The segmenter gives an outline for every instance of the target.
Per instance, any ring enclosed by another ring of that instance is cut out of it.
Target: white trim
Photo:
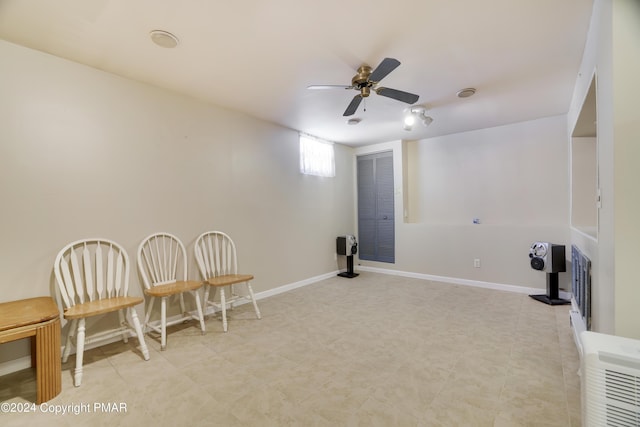
[[[26,356],[0,363],[0,376],[2,376],[25,369],[30,368],[31,366],[31,355]]]
[[[335,271],[312,277],[304,280],[288,284],[264,291],[255,294],[256,301],[273,296],[305,286],[336,276],[340,270]],[[2,376],[25,369],[31,368],[31,357],[30,355],[0,363],[0,376]],[[85,346],[85,351],[100,346],[115,342],[120,341],[122,337],[119,336],[109,339],[102,340],[98,343],[89,344]],[[174,320],[183,318],[181,315],[175,315],[167,318],[167,324]],[[240,305],[250,302],[247,300],[242,300],[236,305]],[[75,347],[73,347],[71,353],[75,354]],[[66,342],[66,336],[62,337],[63,342]],[[194,310],[192,314],[196,315]],[[61,352],[62,353],[64,347],[62,347]],[[133,337],[135,335],[129,334]]]
[[[441,276],[393,270],[364,266],[358,266],[359,270],[377,273],[455,284],[512,292],[530,294],[540,293],[540,289],[525,287],[514,285],[502,284]],[[340,271],[334,271],[260,292],[255,294],[256,300],[260,300],[296,289],[302,287],[316,283],[329,278],[335,277]],[[31,367],[31,356],[26,356],[20,358],[0,363],[0,376],[6,375],[17,371]],[[84,348],[87,350],[113,342],[119,341],[121,337],[113,337],[112,339],[102,341],[98,344],[88,345]],[[569,299],[570,297],[569,293],[561,291],[559,297]],[[168,324],[174,319],[181,318],[181,315],[176,315],[166,319]],[[240,305],[250,302],[247,300],[243,300],[237,304]],[[66,337],[61,338],[66,342]],[[76,352],[74,347],[72,353]]]
[[[573,332],[573,336],[575,344],[581,358],[582,358],[583,350],[581,341],[580,337],[582,332],[586,331],[586,326],[579,311],[571,309],[570,314],[570,320]]]
[[[256,300],[267,298],[273,296],[286,292],[324,280],[335,276],[339,273],[339,269],[335,271],[316,276],[300,281],[285,285],[279,286],[279,287],[256,293],[255,296]]]
[[[30,355],[0,363],[0,376],[6,375],[11,373],[30,368],[32,367],[32,357]],[[112,343],[117,342],[122,340],[122,334],[90,343],[86,343],[84,350],[86,351]],[[128,331],[129,337],[138,339],[133,331]],[[76,347],[73,346],[70,353],[71,356],[76,353]],[[61,340],[66,344],[66,335],[62,335]],[[64,344],[61,347],[61,359],[64,349]],[[23,339],[28,339],[28,337]]]
[[[542,290],[538,288],[533,288],[514,285],[480,281],[427,274],[385,269],[375,267],[363,266],[358,266],[359,270],[384,274],[393,275],[447,283],[504,291],[529,294],[539,294]],[[559,291],[559,297],[565,299],[570,299],[571,294],[564,291]]]
[[[284,285],[254,294],[256,301],[283,293],[305,286],[336,276],[339,272],[339,270],[312,277],[304,280]],[[212,314],[214,309],[211,307],[207,307],[202,311],[205,316]],[[247,298],[243,298],[233,305],[242,305],[250,302]]]
[[[570,226],[570,229],[575,232],[583,236],[588,239],[592,240],[592,241],[597,243],[598,242],[598,238],[597,237],[592,235],[578,227],[574,226]],[[597,234],[597,229],[596,232]]]

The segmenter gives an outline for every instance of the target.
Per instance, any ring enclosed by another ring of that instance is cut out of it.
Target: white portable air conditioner
[[[581,333],[582,351],[581,372],[582,414],[583,427],[591,427],[613,426],[620,427],[640,427],[640,341],[627,338],[586,331]]]

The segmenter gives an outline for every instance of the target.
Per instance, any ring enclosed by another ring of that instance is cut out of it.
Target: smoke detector
[[[460,98],[467,98],[472,96],[476,93],[476,89],[474,88],[466,88],[457,92],[457,96]]]
[[[157,45],[164,48],[175,48],[179,44],[179,40],[176,36],[169,32],[161,30],[154,30],[150,32],[150,37],[153,42]]]

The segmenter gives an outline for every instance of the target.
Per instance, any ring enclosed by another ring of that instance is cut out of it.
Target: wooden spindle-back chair
[[[134,334],[138,338],[141,351],[145,360],[149,360],[149,353],[138,317],[134,307],[144,302],[144,298],[129,296],[129,257],[124,248],[110,239],[85,239],[69,243],[57,255],[54,266],[55,278],[64,303],[64,318],[71,321],[67,338],[63,353],[63,362],[67,361],[70,354],[74,336],[76,333],[76,367],[74,373],[74,386],[81,386],[83,374],[83,356],[85,345],[121,336],[124,342],[128,342],[129,335]],[[118,312],[118,324],[111,329],[100,331],[87,335],[86,330],[86,318],[107,314],[107,313]]]
[[[146,237],[139,245],[137,253],[137,263],[144,287],[144,293],[151,298],[145,315],[145,326],[161,334],[161,350],[166,350],[166,328],[192,319],[198,320],[203,335],[205,331],[205,325],[198,291],[203,285],[202,281],[188,280],[186,251],[183,243],[175,236],[169,233],[159,232]],[[178,295],[181,310],[180,315],[167,323],[167,302],[169,297]],[[149,321],[156,297],[160,299],[161,305],[160,321]],[[191,294],[195,300],[196,312],[194,315],[185,308],[184,294]]]
[[[252,302],[257,319],[261,319],[261,314],[258,308],[250,282],[255,277],[250,274],[239,274],[238,270],[236,246],[231,238],[225,233],[218,231],[208,231],[197,237],[195,244],[195,255],[202,279],[205,280],[204,307],[212,306],[214,310],[218,308],[222,313],[223,330],[227,333],[227,304],[233,309],[233,304],[240,299],[245,299]],[[247,290],[247,295],[235,294],[234,285],[245,283]],[[215,296],[215,288],[220,290],[220,303],[210,300],[210,288],[214,289],[212,297]],[[229,296],[225,292],[225,286],[231,290]]]

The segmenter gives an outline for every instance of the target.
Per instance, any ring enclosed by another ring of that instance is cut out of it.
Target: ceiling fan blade
[[[380,88],[376,88],[375,92],[379,95],[387,97],[403,102],[410,104],[413,104],[417,102],[419,98],[419,95],[414,94],[394,89],[382,87]]]
[[[344,116],[350,116],[354,114],[363,98],[359,93],[358,95],[354,96],[354,97],[345,111],[343,115]]]
[[[353,89],[353,86],[335,85],[311,85],[306,88],[308,89],[314,90],[335,89]]]
[[[369,76],[369,80],[372,82],[378,82],[384,78],[396,68],[400,65],[399,61],[393,58],[385,58],[376,68]]]

